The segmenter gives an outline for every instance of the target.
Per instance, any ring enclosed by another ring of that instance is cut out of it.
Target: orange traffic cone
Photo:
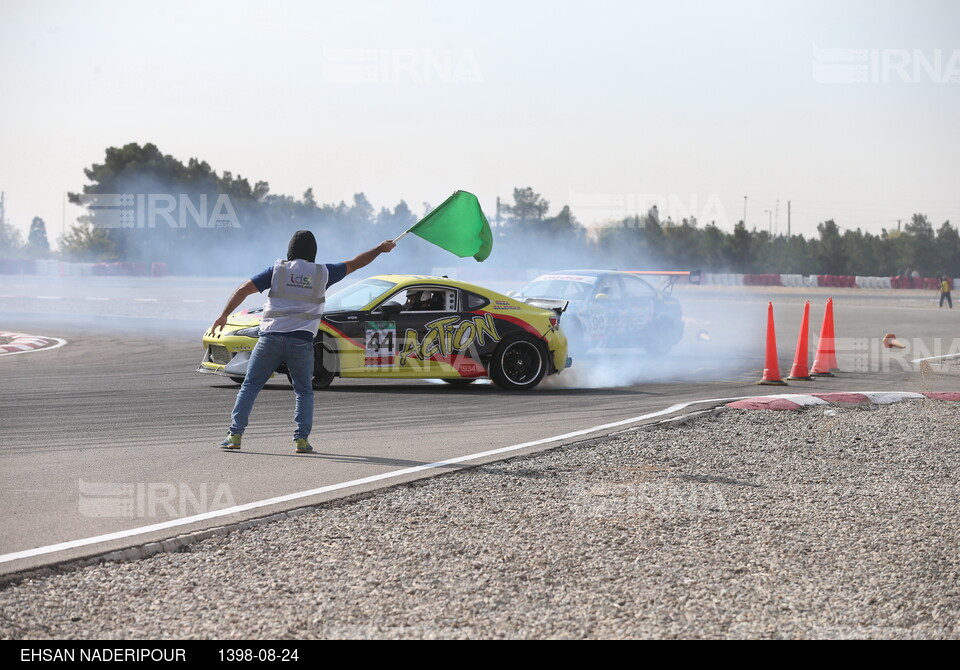
[[[775,328],[772,302],[769,302],[768,309],[766,349],[765,368],[761,380],[757,382],[758,384],[769,385],[788,385],[781,379],[779,368],[776,344]]]
[[[825,311],[815,359],[811,374],[815,376],[829,377],[834,376],[830,370],[837,367],[834,337],[832,298],[828,298]]]
[[[809,301],[805,301],[800,332],[798,338],[797,348],[793,365],[788,380],[813,380],[808,368],[808,332],[809,310],[810,306]]]
[[[830,348],[829,346],[827,366],[831,370],[837,370],[839,367],[836,355],[836,343],[834,325],[834,321],[833,298],[828,298],[825,317],[827,325]]]

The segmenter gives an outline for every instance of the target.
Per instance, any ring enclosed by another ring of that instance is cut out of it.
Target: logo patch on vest
[[[290,275],[285,285],[289,288],[311,289],[313,285],[312,280],[313,279],[311,275]]]

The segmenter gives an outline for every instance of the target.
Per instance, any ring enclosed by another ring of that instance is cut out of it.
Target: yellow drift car
[[[380,275],[357,282],[328,296],[316,342],[314,389],[325,389],[335,377],[386,379],[439,379],[455,385],[468,385],[477,379],[490,378],[498,387],[509,390],[528,390],[537,386],[545,375],[555,374],[570,366],[566,338],[558,326],[562,308],[552,310],[535,307],[479,286],[442,277],[403,275]],[[206,351],[198,372],[219,374],[241,382],[258,335],[262,309],[240,311],[230,316],[226,327],[215,335],[208,330],[202,338]]]

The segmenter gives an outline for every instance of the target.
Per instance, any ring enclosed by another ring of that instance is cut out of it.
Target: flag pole
[[[393,240],[393,243],[396,244],[398,240],[399,240],[410,232],[411,228],[401,234]]]

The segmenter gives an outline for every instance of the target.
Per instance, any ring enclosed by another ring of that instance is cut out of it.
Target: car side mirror
[[[393,301],[382,304],[379,310],[383,315],[388,316],[395,316],[401,312],[403,308],[401,304]]]

